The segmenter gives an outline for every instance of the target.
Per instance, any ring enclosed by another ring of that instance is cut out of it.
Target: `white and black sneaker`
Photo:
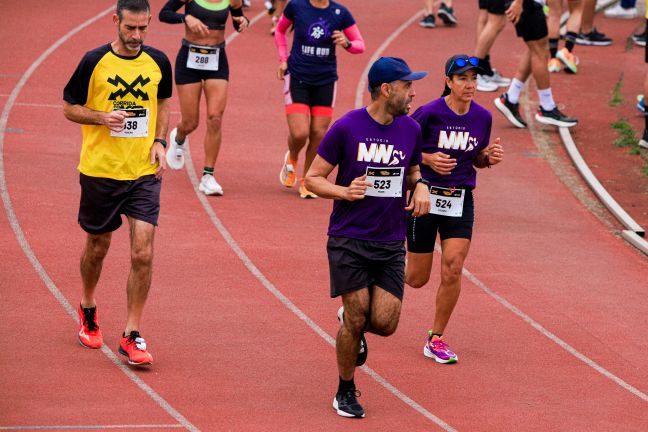
[[[436,26],[435,21],[435,17],[432,15],[426,15],[419,23],[420,26],[426,28],[433,28]]]
[[[367,358],[368,352],[367,344],[366,339],[363,332],[361,336],[360,345],[359,351],[356,360],[356,366],[361,366],[365,364]],[[338,319],[343,326],[344,320],[344,306],[341,306],[338,310]]]
[[[515,126],[519,128],[526,128],[527,126],[526,122],[522,118],[519,112],[519,103],[513,103],[509,101],[507,93],[503,93],[500,97],[495,99],[494,102],[499,111]]]
[[[183,168],[185,160],[184,157],[184,144],[188,142],[188,138],[185,138],[185,141],[181,144],[177,143],[176,139],[177,135],[177,128],[175,128],[170,132],[169,143],[169,147],[166,152],[166,156],[167,164],[172,170],[179,170]]]
[[[351,418],[364,418],[365,416],[364,410],[357,400],[357,397],[361,396],[360,392],[354,388],[352,388],[342,391],[338,391],[333,401],[333,407],[340,416]]]
[[[559,111],[557,107],[549,111],[545,110],[540,106],[535,116],[536,120],[541,123],[561,127],[574,127],[577,123],[577,119],[569,117]]]
[[[643,148],[648,149],[648,129],[644,129],[643,135],[641,140],[638,142],[638,146]]]
[[[457,19],[453,12],[454,12],[453,8],[448,6],[442,2],[438,11],[437,16],[443,21],[445,25],[453,25],[457,24]]]

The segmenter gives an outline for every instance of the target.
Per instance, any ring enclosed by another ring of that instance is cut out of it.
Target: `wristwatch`
[[[166,150],[167,146],[167,143],[165,139],[160,138],[156,138],[155,140],[154,138],[154,143],[157,142],[161,144]]]
[[[421,177],[415,183],[415,188],[418,183],[423,183],[425,185],[429,188],[430,186],[430,182],[427,180]]]

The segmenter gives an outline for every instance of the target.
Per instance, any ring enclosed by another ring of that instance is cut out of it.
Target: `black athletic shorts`
[[[515,26],[517,36],[522,38],[526,42],[539,40],[548,36],[548,29],[545,15],[542,6],[533,0],[523,0],[523,10],[519,20]]]
[[[510,7],[510,1],[504,0],[479,0],[479,9],[485,10],[489,13],[496,15],[504,15],[508,4]]]
[[[336,82],[332,82],[324,85],[314,85],[308,84],[293,77],[289,74],[285,75],[284,94],[286,106],[294,104],[303,104],[312,107],[334,107],[336,90]]]
[[[227,57],[224,44],[214,47],[219,49],[218,71],[192,69],[187,67],[187,61],[189,54],[189,43],[184,40],[178,53],[175,64],[175,82],[177,85],[197,83],[203,80],[216,79],[229,80],[229,69]]]
[[[332,298],[348,293],[373,286],[377,286],[394,295],[402,301],[404,290],[405,249],[403,241],[377,242],[330,236],[327,245],[330,274],[330,294]]]
[[[437,234],[437,231],[442,241],[451,238],[463,238],[471,241],[474,222],[474,202],[472,190],[468,189],[465,192],[463,209],[461,217],[442,216],[434,214],[430,214],[418,217],[408,216],[407,237],[407,251],[417,253],[433,253]]]
[[[157,226],[160,207],[161,180],[156,179],[154,175],[143,176],[136,180],[116,180],[107,178],[93,177],[80,174],[81,195],[78,221],[81,227],[88,233],[96,235],[114,231],[122,225],[121,213],[138,220]]]

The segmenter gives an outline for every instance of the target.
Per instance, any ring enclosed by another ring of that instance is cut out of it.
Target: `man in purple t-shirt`
[[[328,232],[329,238],[327,249],[329,260],[332,297],[342,296],[343,305],[337,313],[342,325],[337,335],[336,346],[339,375],[339,387],[332,405],[339,415],[346,417],[364,417],[364,410],[357,401],[354,380],[354,369],[366,360],[367,347],[363,332],[387,336],[394,332],[398,324],[404,287],[404,246],[407,210],[416,216],[429,213],[429,193],[420,172],[422,138],[420,126],[407,116],[414,93],[411,81],[423,78],[427,72],[413,72],[401,58],[382,57],[373,64],[368,75],[371,102],[367,107],[349,112],[335,123],[321,142],[317,155],[306,176],[306,187],[321,197],[335,199]],[[334,185],[326,179],[337,165],[339,171]],[[406,200],[407,188],[412,190],[410,204]]]

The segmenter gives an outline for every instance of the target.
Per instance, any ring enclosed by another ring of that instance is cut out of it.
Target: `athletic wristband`
[[[160,138],[156,138],[155,140],[154,138],[154,143],[157,142],[161,144],[166,150],[167,146],[167,143],[165,139]]]
[[[415,188],[417,184],[421,183],[424,184],[428,189],[430,186],[430,182],[425,179],[421,177],[422,178],[417,179],[417,181],[415,183]]]
[[[242,7],[235,9],[231,7],[230,8],[230,12],[233,18],[234,17],[242,17],[246,20],[248,25],[249,25],[249,20],[248,18],[244,16]],[[233,19],[232,22],[234,29],[238,32],[242,31],[241,30],[240,28],[241,24],[237,21]]]

